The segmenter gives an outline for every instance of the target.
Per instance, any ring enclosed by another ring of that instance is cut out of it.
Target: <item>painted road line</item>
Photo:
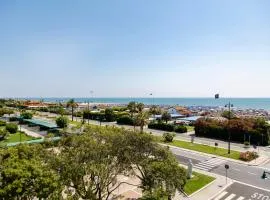
[[[245,198],[241,196],[240,197],[235,200],[244,200]]]
[[[230,169],[236,171],[240,171],[241,170],[234,168],[236,169],[232,168]]]
[[[232,194],[228,196],[225,200],[232,200],[236,195],[237,194]]]
[[[249,174],[253,175],[257,175],[257,174],[250,172],[246,172]]]
[[[215,167],[220,165],[221,164],[226,162],[227,161],[217,158],[212,158],[214,159],[207,160],[199,163],[195,165],[194,164],[194,168],[197,168],[203,170],[208,171]]]
[[[215,200],[219,200],[227,194],[228,192],[225,191],[223,192],[214,199]]]

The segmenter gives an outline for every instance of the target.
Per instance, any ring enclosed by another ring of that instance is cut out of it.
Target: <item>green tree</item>
[[[78,105],[74,100],[75,99],[70,99],[67,103],[67,108],[71,108],[72,121],[73,121],[74,109],[75,109],[79,106]]]
[[[137,109],[136,106],[136,102],[134,101],[131,102],[130,101],[127,107],[130,112],[132,119],[133,117],[133,116]]]
[[[143,132],[144,125],[145,126],[148,124],[149,120],[149,113],[147,112],[142,111],[140,112],[136,115],[135,122],[136,125],[140,126],[140,131]]]
[[[137,103],[136,107],[138,112],[142,112],[144,108],[145,107],[143,103]]]
[[[136,177],[140,179],[140,183],[136,186],[141,187],[145,193],[151,194],[158,190],[162,190],[163,195],[167,197],[173,195],[178,188],[183,188],[186,178],[185,170],[179,166],[176,160],[169,150],[156,143],[151,135],[137,132],[132,132],[128,130],[110,127],[99,127],[87,126],[82,135],[75,135],[64,138],[59,145],[61,150],[51,161],[52,168],[59,171],[62,184],[69,188],[73,188],[75,193],[72,198],[78,199],[80,198],[84,199],[99,200],[108,199],[114,197],[113,192],[117,190],[122,184],[127,183],[122,179],[118,179],[119,175],[123,175],[129,177]]]
[[[221,114],[221,116],[228,119],[232,119],[236,117],[235,116],[233,112],[231,111],[226,110],[222,112],[224,113]]]
[[[163,112],[161,112],[161,108],[159,106],[155,105],[154,105],[150,107],[149,113],[153,115],[159,115]]]
[[[0,141],[3,140],[4,140],[8,133],[6,129],[0,129]]]
[[[181,193],[186,182],[186,170],[179,166],[179,165],[172,153],[168,149],[161,146],[156,143],[151,135],[144,133],[138,133],[136,132],[132,134],[125,134],[124,141],[121,142],[122,147],[122,151],[126,153],[121,153],[119,159],[123,159],[127,163],[131,165],[136,173],[136,177],[140,179],[140,187],[143,191],[144,195],[152,198],[153,199],[162,199],[165,197],[169,198],[173,196],[177,190]]]
[[[32,199],[36,198],[41,199],[48,199],[52,198],[56,194],[59,194],[61,190],[59,179],[57,172],[51,169],[43,158],[46,157],[47,152],[39,146],[20,145],[12,148],[0,149],[0,196],[4,199],[16,199],[20,200],[27,199]]]
[[[61,116],[57,118],[56,117],[56,122],[57,126],[61,128],[65,128],[68,127],[69,119],[65,116]]]
[[[25,119],[32,119],[33,115],[31,112],[23,112],[23,114],[22,112],[20,116]]]
[[[170,113],[168,113],[167,111],[163,113],[161,117],[161,119],[165,121],[166,123],[171,120],[171,116]]]
[[[111,122],[115,120],[115,115],[113,109],[109,108],[106,108],[105,111],[105,115],[104,116],[106,120],[106,121]]]
[[[9,123],[7,124],[6,125],[6,130],[10,133],[12,134],[17,132],[18,130],[18,125],[14,123]]]

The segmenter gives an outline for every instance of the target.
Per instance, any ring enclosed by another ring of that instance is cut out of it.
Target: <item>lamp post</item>
[[[90,112],[90,111],[89,98],[88,100],[88,123],[89,125]],[[91,102],[93,102],[93,91],[91,90],[90,92],[92,100]]]
[[[228,154],[230,154],[230,146],[231,138],[230,127],[229,126],[230,126],[231,112],[231,107],[233,107],[233,103],[232,105],[230,102],[224,106],[227,107],[228,107],[229,111],[228,121]]]

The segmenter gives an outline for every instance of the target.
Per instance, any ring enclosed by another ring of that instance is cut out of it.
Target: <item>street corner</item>
[[[256,200],[270,200],[270,190],[265,189],[263,188],[259,188],[255,186],[243,184],[244,183],[235,182],[232,184],[224,190],[223,190],[217,194],[214,198],[210,199],[211,200]]]

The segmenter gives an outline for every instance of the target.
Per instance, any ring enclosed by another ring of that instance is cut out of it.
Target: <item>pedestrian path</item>
[[[226,162],[227,161],[219,158],[213,158],[208,160],[207,160],[199,163],[195,165],[194,164],[194,168],[201,169],[199,170],[209,171],[214,168],[217,167]]]
[[[233,193],[229,193],[226,191],[223,192],[218,195],[218,196],[213,199],[214,200],[245,200],[245,197],[241,196],[239,196]]]

